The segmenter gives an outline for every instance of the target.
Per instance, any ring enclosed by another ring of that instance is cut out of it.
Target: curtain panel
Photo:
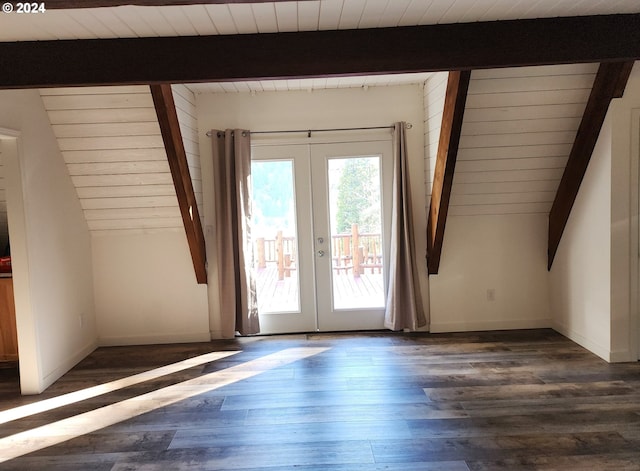
[[[222,335],[227,338],[234,336],[237,331],[242,335],[256,334],[260,330],[257,306],[255,281],[253,275],[253,254],[251,238],[251,148],[249,131],[237,129],[212,130],[215,202],[215,229],[217,254],[216,259],[218,271]]]
[[[420,286],[417,260],[415,255],[414,228],[408,166],[407,160],[406,127],[404,122],[394,123],[393,138],[393,149],[394,171],[392,189],[392,203],[393,211],[391,225],[391,241],[388,291],[384,324],[386,328],[396,331],[406,329],[414,330],[427,324],[426,316],[424,311]]]

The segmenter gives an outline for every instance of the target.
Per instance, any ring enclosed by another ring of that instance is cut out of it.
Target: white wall
[[[631,137],[634,132],[636,140],[639,131],[631,116],[640,110],[640,62],[636,61],[623,97],[612,101],[609,112],[611,120],[612,146],[611,185],[613,192],[611,198],[611,361],[629,361],[638,359],[638,305],[631,306],[632,294],[638,290],[637,282],[632,288],[631,279],[637,280],[637,272],[631,273],[632,266],[637,270],[638,248],[638,238],[632,239],[631,235],[637,232],[638,213],[637,209],[638,191],[638,148],[632,148],[632,142],[639,142]]]
[[[632,142],[639,142],[632,133],[640,132],[633,121],[634,110],[640,110],[640,68],[636,62],[623,97],[612,101],[596,147],[567,225],[552,268],[550,280],[552,295],[555,328],[608,361],[635,361],[638,357],[638,289],[637,285],[638,229],[638,149],[632,147]]]
[[[608,119],[604,125],[573,207],[554,260],[549,279],[553,314],[553,328],[605,359],[609,360],[611,348],[610,340],[611,288],[610,278],[611,260],[611,233],[610,229],[611,211],[611,123]]]
[[[157,230],[142,232],[124,231],[120,233],[111,232],[102,234],[95,233],[92,240],[93,250],[94,279],[99,345],[121,345],[209,341],[207,286],[197,284],[194,270],[184,230]]]
[[[431,332],[550,327],[550,317],[546,263],[546,250],[547,220],[545,215],[497,215],[493,216],[449,216],[446,227],[439,273],[430,277],[431,301]],[[488,290],[493,290],[494,300],[489,299]]]
[[[17,151],[13,141],[4,141],[3,150],[11,149],[12,160],[7,169],[11,179],[7,195],[14,275],[21,383],[23,394],[40,393],[96,347],[96,333],[92,283],[91,240],[78,199],[50,126],[42,101],[36,90],[24,91],[0,91],[0,127],[12,129],[20,132]]]
[[[476,195],[480,189],[466,190],[457,174],[446,226],[440,265],[438,274],[429,277],[431,297],[431,332],[550,327],[551,321],[546,265],[547,255],[547,214],[527,214],[536,209],[522,205],[496,205],[492,207]],[[431,77],[425,84],[424,102],[425,116],[425,166],[427,170],[425,177],[427,196],[431,193],[448,73],[439,73]],[[466,114],[462,129],[461,150],[467,160],[478,147],[482,150],[481,160],[493,164],[507,161],[506,157],[517,157],[514,152],[507,154],[491,140],[495,135],[484,136],[482,143],[469,143],[465,149],[465,127],[485,118],[486,109],[477,110],[481,105],[476,102],[473,119],[469,120]],[[514,104],[504,100],[496,105],[496,96],[486,97],[491,107],[501,106],[500,111],[505,114]],[[461,210],[455,203],[465,197],[475,203]],[[458,156],[457,172],[469,162]],[[517,182],[508,197],[527,183]],[[480,170],[491,170],[478,165],[480,160],[476,157],[472,164]],[[475,140],[478,130],[466,132]],[[527,84],[521,86],[523,95],[528,88],[535,88]],[[490,183],[481,183],[474,186],[492,187]],[[523,214],[505,214],[516,209]],[[505,123],[490,123],[502,128]],[[453,215],[456,211],[471,215]],[[505,193],[494,189],[491,193]],[[491,71],[499,76],[502,72]]]
[[[197,96],[197,106],[203,176],[205,226],[213,226],[211,213],[214,202],[214,190],[212,184],[211,144],[205,133],[208,129],[243,128],[253,130],[271,130],[348,127],[359,127],[389,125],[396,121],[406,121],[413,124],[413,128],[407,132],[411,175],[416,177],[412,195],[414,203],[414,217],[417,222],[415,234],[418,245],[417,250],[425,308],[428,312],[428,298],[425,255],[426,251],[426,218],[424,205],[420,203],[426,200],[421,177],[424,173],[423,98],[422,87],[415,85],[396,87],[370,87],[366,89],[339,89],[308,92],[266,92],[253,95],[241,93],[231,94],[201,94]],[[214,337],[222,336],[219,314],[218,285],[215,263],[209,263],[210,328]],[[210,261],[215,260],[213,231],[207,231],[207,256]]]

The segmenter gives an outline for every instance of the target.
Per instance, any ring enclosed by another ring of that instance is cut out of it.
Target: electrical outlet
[[[489,288],[488,290],[487,288],[486,294],[487,300],[492,302],[495,301],[495,294],[496,296],[495,289],[493,288]]]

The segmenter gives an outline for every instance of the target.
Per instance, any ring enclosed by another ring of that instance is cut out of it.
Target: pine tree
[[[350,233],[352,224],[358,224],[360,232],[380,232],[380,203],[379,180],[379,170],[378,161],[373,158],[358,158],[356,159],[348,159],[345,164],[338,185],[336,224],[338,233]]]

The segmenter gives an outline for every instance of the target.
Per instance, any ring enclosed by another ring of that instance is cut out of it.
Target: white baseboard
[[[44,376],[40,384],[40,391],[36,392],[23,392],[23,394],[37,394],[42,392],[91,353],[99,346],[97,340],[94,340],[74,354],[59,366],[49,373]]]
[[[614,351],[610,352],[610,363],[635,362],[639,359],[635,359],[634,356],[630,350],[626,350],[624,351]]]
[[[614,356],[619,358],[619,355],[615,355],[608,348],[590,340],[582,335],[556,322],[552,322],[552,328],[566,337],[593,353],[608,362],[613,362],[626,361],[628,360],[613,359]]]
[[[167,334],[152,334],[125,336],[114,336],[110,337],[100,336],[98,339],[99,346],[115,346],[138,345],[181,343],[207,342],[211,340],[210,332],[204,332],[185,333]]]
[[[502,330],[533,329],[542,328],[549,328],[553,325],[551,319],[524,319],[520,320],[505,320],[487,321],[459,322],[443,323],[431,322],[430,327],[430,332],[434,333],[459,332]]]

